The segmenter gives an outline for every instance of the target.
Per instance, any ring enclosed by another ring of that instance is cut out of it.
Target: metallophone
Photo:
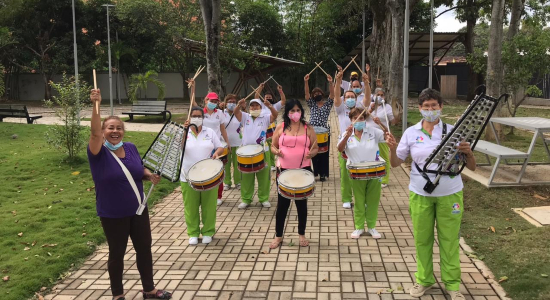
[[[486,87],[482,85],[476,89],[476,95],[463,114],[454,125],[453,129],[447,134],[444,133],[441,143],[432,152],[426,160],[422,170],[415,164],[418,170],[427,182],[423,189],[428,193],[432,193],[439,183],[440,178],[444,175],[451,176],[456,176],[461,173],[466,165],[466,161],[464,157],[459,154],[457,146],[464,141],[470,144],[473,151],[480,137],[497,107],[497,105],[503,98],[508,99],[509,95],[504,94],[497,98],[486,95]],[[432,182],[426,173],[437,174],[436,179]],[[427,169],[434,164],[438,165],[436,169]]]

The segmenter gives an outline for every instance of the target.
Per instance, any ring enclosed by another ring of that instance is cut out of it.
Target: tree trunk
[[[206,55],[207,65],[208,85],[209,91],[215,92],[219,94],[220,90],[219,71],[220,71],[219,56],[220,29],[221,27],[221,0],[200,0],[200,6],[204,24],[206,40]]]
[[[490,30],[490,35],[488,50],[487,77],[486,79],[487,85],[487,94],[497,98],[500,96],[502,87],[501,85],[503,76],[501,59],[502,55],[503,29],[503,24],[505,0],[493,0],[492,12]],[[499,102],[497,109],[495,111],[496,116],[501,116],[503,112],[502,111],[503,103]],[[491,130],[486,130],[486,138],[492,140],[494,137]],[[502,126],[495,126],[498,136],[502,137]]]
[[[392,21],[391,16],[386,7],[386,0],[370,0],[370,6],[373,16],[373,23],[370,46],[367,51],[368,60],[371,67],[371,82],[375,82],[378,72],[378,68],[380,68],[380,73],[379,77],[387,88],[389,73],[389,69],[391,53],[390,49],[391,45],[391,31]]]
[[[474,7],[474,0],[468,0],[468,6],[471,7],[466,15],[467,17],[466,21],[467,27],[465,39],[463,43],[465,47],[465,51],[467,55],[473,53],[474,51],[475,44],[474,40],[475,36],[474,28],[476,24],[478,18],[477,7]],[[479,76],[474,70],[472,65],[468,64],[468,84],[467,101],[472,101],[475,96],[475,92],[476,88],[480,85]]]
[[[525,0],[513,0],[512,6],[511,9],[511,16],[508,33],[507,34],[507,41],[511,41],[518,32],[519,30],[519,26],[521,18],[523,13],[523,9],[525,2]]]

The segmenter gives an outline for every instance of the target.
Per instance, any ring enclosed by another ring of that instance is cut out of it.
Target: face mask
[[[351,109],[352,108],[356,106],[356,99],[354,98],[347,98],[345,101],[345,105],[349,108]]]
[[[109,149],[109,150],[114,151],[121,147],[123,144],[123,142],[122,141],[115,145],[114,145],[111,143],[107,141],[106,140],[104,145]]]
[[[300,120],[301,116],[301,112],[295,112],[293,113],[289,113],[288,115],[291,120],[295,122],[298,122]]]
[[[198,127],[202,126],[203,120],[202,118],[198,117],[193,117],[190,119],[190,123],[196,125]]]
[[[313,99],[317,102],[321,101],[323,97],[322,95],[318,95],[313,98]]]
[[[265,99],[268,101],[272,104],[274,103],[274,100],[272,99]]]
[[[236,109],[236,104],[234,103],[228,103],[227,105],[227,109],[230,111],[234,111],[235,107]]]
[[[208,102],[207,107],[209,110],[213,110],[216,109],[217,105],[217,103]]]
[[[258,117],[260,115],[261,111],[262,110],[251,110],[250,113],[251,116],[254,117]]]
[[[353,88],[353,92],[357,94],[361,94],[362,90],[361,88]]]
[[[421,110],[421,115],[424,117],[422,118],[428,122],[434,122],[440,117],[441,111],[442,110]]]
[[[377,95],[376,100],[380,105],[384,99],[382,96],[378,96]]]
[[[366,122],[364,121],[359,121],[355,123],[354,124],[354,128],[358,131],[362,131],[364,129]]]

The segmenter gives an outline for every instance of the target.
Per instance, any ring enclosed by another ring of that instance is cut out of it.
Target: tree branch
[[[477,4],[471,5],[458,5],[450,8],[440,13],[433,18],[436,19],[442,15],[450,11],[458,9],[467,8],[472,8],[478,6],[482,6],[488,3],[488,1],[484,1],[482,2]]]

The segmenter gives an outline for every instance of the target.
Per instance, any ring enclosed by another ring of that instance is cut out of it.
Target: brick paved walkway
[[[274,207],[265,209],[255,200],[247,210],[239,210],[240,194],[236,189],[224,193],[225,201],[218,211],[217,232],[212,243],[207,245],[188,246],[181,191],[177,190],[156,206],[152,217],[153,251],[155,278],[158,288],[172,290],[176,299],[409,299],[408,290],[412,286],[416,267],[412,225],[408,211],[408,176],[402,168],[392,169],[390,187],[383,189],[377,228],[384,238],[376,241],[368,236],[353,241],[349,237],[354,228],[353,211],[342,208],[339,181],[336,139],[333,139],[331,153],[331,175],[327,182],[317,183],[315,196],[308,200],[308,220],[306,235],[310,240],[310,247],[298,247],[297,218],[295,207],[291,207],[288,225],[282,247],[270,251],[269,244],[274,237],[276,190],[273,183],[270,200]],[[75,272],[55,288],[56,294],[47,295],[45,299],[111,299],[107,269],[108,250],[103,246]],[[489,270],[483,274],[478,268],[483,262],[474,262],[464,254],[461,255],[463,279],[461,290],[469,300],[494,300],[501,299],[494,290],[499,288],[489,277]],[[133,250],[129,246],[124,283],[128,299],[142,299],[138,292],[141,288]],[[429,291],[422,299],[448,299],[440,288]],[[333,137],[337,136],[336,116],[332,113],[331,120]],[[438,249],[434,248],[434,259],[439,260]],[[436,263],[434,271],[439,272],[439,267]]]

